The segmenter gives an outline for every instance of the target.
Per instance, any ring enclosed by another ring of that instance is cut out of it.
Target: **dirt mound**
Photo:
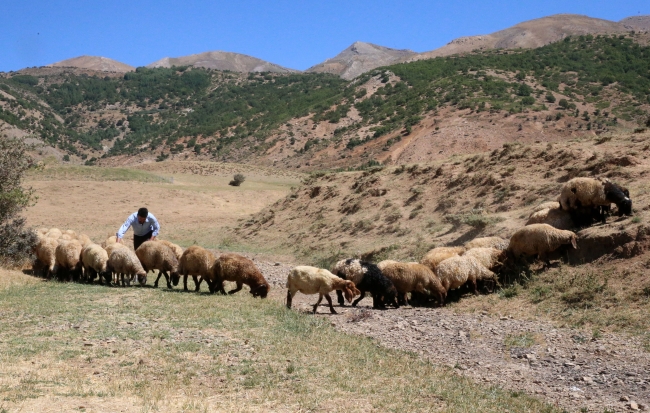
[[[109,58],[94,56],[79,56],[54,63],[48,66],[57,67],[70,67],[100,71],[126,73],[125,72],[135,71],[135,67],[129,65]]]
[[[245,73],[250,72],[272,72],[281,73],[298,72],[295,70],[286,68],[257,58],[242,54],[222,51],[214,51],[174,58],[166,57],[150,64],[146,66],[152,68],[158,67],[187,66],[200,67],[218,70],[226,70]]]
[[[650,31],[650,15],[644,15],[642,16],[632,16],[624,19],[619,22],[625,26],[625,27],[631,30],[644,31]]]

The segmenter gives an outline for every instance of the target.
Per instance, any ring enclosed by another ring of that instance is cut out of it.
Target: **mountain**
[[[443,47],[417,55],[413,60],[420,60],[456,54],[470,53],[475,50],[485,50],[501,48],[513,49],[518,48],[537,48],[563,39],[568,36],[595,34],[607,34],[625,32],[630,30],[621,22],[615,22],[581,15],[567,14],[558,14],[524,22],[503,30],[491,34],[463,37],[455,39]]]
[[[416,53],[410,50],[399,50],[362,42],[356,42],[336,56],[327,60],[308,69],[307,72],[318,73],[330,73],[338,75],[347,80],[351,80],[361,74],[377,67],[384,66],[405,61],[410,58],[416,56]]]
[[[93,70],[111,72],[128,72],[136,70],[133,66],[108,58],[96,56],[85,56],[85,55],[57,62],[48,66],[57,67],[70,67]]]
[[[296,72],[296,70],[286,68],[257,58],[242,54],[222,51],[214,51],[174,58],[166,57],[150,64],[146,67],[153,68],[161,67],[168,68],[174,66],[189,66],[206,68],[220,70],[226,70],[245,73],[250,72],[264,72],[285,73]]]
[[[631,30],[644,31],[650,31],[650,15],[644,15],[642,16],[632,16],[624,19],[619,22],[625,26],[625,27]]]

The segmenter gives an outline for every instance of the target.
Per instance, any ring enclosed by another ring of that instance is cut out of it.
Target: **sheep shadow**
[[[483,228],[474,228],[449,243],[450,246],[461,246],[477,237],[483,230]],[[454,232],[458,228],[453,228],[448,233]]]

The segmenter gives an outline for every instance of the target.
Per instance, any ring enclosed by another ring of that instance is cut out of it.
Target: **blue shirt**
[[[153,230],[152,236],[157,236],[160,230],[160,226],[157,220],[153,214],[149,213],[143,224],[140,224],[138,220],[137,212],[135,212],[129,216],[122,226],[121,226],[116,235],[118,238],[122,239],[126,232],[128,231],[129,227],[133,227],[134,234],[138,236],[143,236]]]

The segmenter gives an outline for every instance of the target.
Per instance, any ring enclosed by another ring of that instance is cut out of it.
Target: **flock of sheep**
[[[344,305],[344,298],[354,306],[369,293],[373,296],[373,308],[397,307],[408,303],[408,293],[429,296],[443,306],[449,291],[468,285],[476,295],[478,282],[498,284],[498,278],[495,272],[508,259],[518,259],[523,256],[538,256],[541,260],[564,244],[577,248],[576,234],[568,229],[576,226],[589,225],[595,220],[604,221],[612,203],[617,205],[619,215],[632,213],[632,203],[627,190],[606,179],[576,178],[564,184],[557,202],[544,203],[534,210],[526,226],[516,231],[509,240],[498,237],[477,238],[460,247],[440,247],[432,249],[418,262],[401,262],[386,260],[376,264],[352,258],[338,261],[331,271],[309,266],[297,266],[290,271],[287,280],[287,307],[291,308],[293,298],[298,291],[304,294],[319,294],[318,302],[313,306],[314,314],[323,297],[327,299],[331,312],[335,313],[330,295],[331,291],[336,291],[339,305]],[[163,275],[169,289],[177,286],[182,274],[186,291],[188,275],[193,277],[196,292],[204,279],[211,293],[220,292],[225,295],[224,281],[236,282],[236,287],[229,294],[240,291],[245,283],[253,296],[266,298],[270,287],[260,271],[250,259],[234,253],[222,254],[217,258],[209,251],[199,246],[192,246],[184,250],[179,246],[164,240],[146,241],[134,252],[111,236],[100,245],[93,243],[85,234],[77,235],[73,230],[43,229],[37,231],[35,274],[41,268],[43,277],[50,278],[55,274],[59,279],[92,282],[98,277],[100,283],[126,286],[135,281],[145,285],[148,271],[159,270],[154,287]]]

